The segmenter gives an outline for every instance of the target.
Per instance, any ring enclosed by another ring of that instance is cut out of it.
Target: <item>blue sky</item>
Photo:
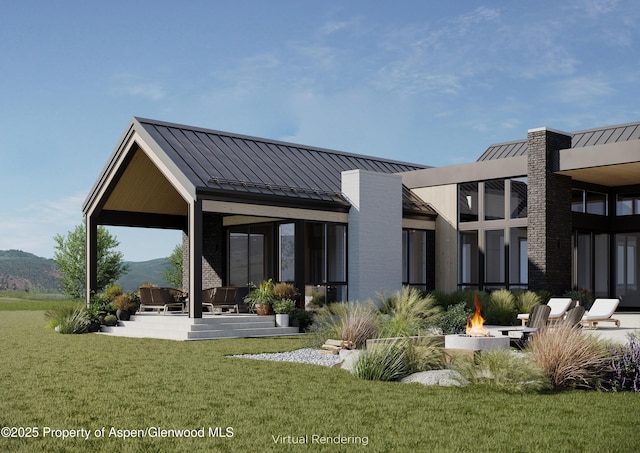
[[[24,0],[1,3],[0,25],[0,249],[18,249],[52,258],[55,234],[65,234],[82,220],[81,205],[133,115],[437,166],[474,161],[490,144],[525,138],[528,129],[547,126],[567,132],[640,120],[639,86],[640,70],[640,4],[635,0],[499,1],[239,1],[86,1]],[[180,240],[180,233],[114,228],[126,260],[139,261],[166,256]]]

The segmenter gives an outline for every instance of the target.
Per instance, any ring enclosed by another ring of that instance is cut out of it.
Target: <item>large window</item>
[[[616,211],[616,216],[640,215],[640,194],[636,193],[630,194],[621,194],[617,196]]]
[[[510,189],[510,208],[511,212],[510,219],[520,219],[527,218],[528,212],[527,196],[528,186],[528,181],[526,177],[513,179],[511,180]]]
[[[504,230],[486,230],[485,249],[485,284],[491,287],[506,287],[505,270],[505,249]]]
[[[609,235],[605,233],[576,232],[572,239],[574,251],[572,255],[572,263],[573,275],[572,286],[577,289],[590,291],[597,297],[608,297],[609,291],[609,276],[610,270],[609,261]]]
[[[526,288],[528,284],[528,252],[527,229],[523,227],[510,229],[509,268],[509,280],[511,288]]]
[[[270,225],[256,225],[252,226],[233,227],[229,229],[229,261],[228,265],[229,271],[229,285],[236,286],[258,285],[263,279],[268,278],[271,274],[271,269],[268,257],[272,256],[271,249],[272,229]]]
[[[346,269],[347,243],[346,245],[347,229],[345,225],[308,222],[305,226],[305,248],[307,252],[305,267],[305,297],[320,298],[324,301],[329,302],[346,300],[347,294]]]
[[[427,278],[427,232],[423,230],[403,230],[403,284],[426,290]]]
[[[572,189],[572,211],[574,212],[591,214],[604,216],[608,214],[608,198],[607,194],[579,189]]]
[[[465,183],[459,185],[459,218],[460,222],[473,222],[478,221],[478,211],[479,213],[478,196],[479,192],[478,187],[478,183]]]
[[[500,220],[505,218],[505,184],[504,180],[496,180],[494,181],[488,181],[484,183],[484,220]]]
[[[460,246],[459,269],[459,282],[462,288],[477,288],[479,284],[479,266],[478,231],[466,231],[460,233]]]
[[[293,282],[295,278],[295,224],[291,223],[287,223],[285,224],[280,224],[278,228],[278,277],[279,281]]]

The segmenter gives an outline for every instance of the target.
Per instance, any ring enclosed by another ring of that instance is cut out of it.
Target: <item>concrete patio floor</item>
[[[614,314],[612,318],[620,320],[620,327],[616,327],[613,322],[603,322],[598,325],[596,329],[582,328],[583,332],[592,335],[600,336],[601,338],[619,342],[623,342],[627,341],[629,334],[636,333],[640,334],[640,313],[633,313],[623,312]],[[501,335],[499,329],[505,326],[486,326],[491,335]]]

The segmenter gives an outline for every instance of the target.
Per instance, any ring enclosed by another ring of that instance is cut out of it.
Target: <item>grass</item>
[[[440,452],[585,451],[640,452],[640,438],[636,425],[639,396],[631,392],[605,393],[569,390],[561,393],[512,395],[482,388],[434,388],[405,384],[359,380],[345,371],[309,365],[226,358],[231,354],[284,351],[302,347],[302,338],[245,339],[187,342],[109,337],[94,334],[62,335],[45,328],[44,312],[20,310],[0,312],[0,343],[3,347],[0,382],[0,426],[31,427],[65,429],[84,428],[93,431],[90,440],[35,438],[26,439],[0,438],[0,451],[79,451],[140,452],[193,451],[341,451],[402,452],[421,451]],[[93,432],[102,428],[131,429],[154,427],[169,429],[233,427],[233,438],[95,438]],[[367,436],[369,445],[276,445],[271,436],[286,435]]]

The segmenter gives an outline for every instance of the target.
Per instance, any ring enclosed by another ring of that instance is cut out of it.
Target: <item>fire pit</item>
[[[502,349],[504,350],[509,349],[510,344],[510,340],[508,336],[491,336],[488,331],[484,326],[484,319],[481,315],[480,305],[477,296],[474,296],[475,313],[467,323],[466,334],[450,335],[445,335],[445,349],[461,349],[477,351],[486,351]]]

